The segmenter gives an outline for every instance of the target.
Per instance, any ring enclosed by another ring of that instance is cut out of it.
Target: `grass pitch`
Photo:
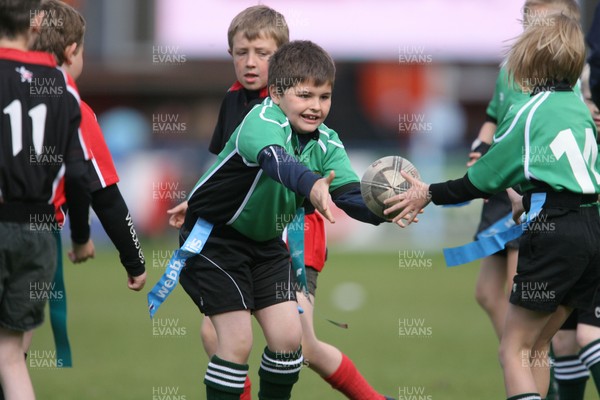
[[[497,342],[490,323],[473,298],[474,287],[478,266],[474,264],[448,269],[439,254],[412,253],[345,253],[331,249],[328,263],[318,282],[315,322],[316,331],[321,340],[335,345],[348,355],[371,384],[381,393],[404,400],[504,399],[501,370],[497,358]],[[49,320],[35,334],[28,363],[38,399],[46,400],[97,400],[116,399],[139,400],[182,400],[205,399],[203,377],[207,361],[199,339],[200,313],[179,286],[156,314],[154,322],[149,319],[146,304],[146,294],[164,271],[165,259],[170,256],[171,244],[146,242],[144,248],[148,266],[148,281],[143,293],[133,293],[126,288],[126,276],[114,250],[101,250],[95,259],[81,266],[65,261],[70,338],[73,355],[73,368],[55,368],[49,361],[54,350]],[[293,399],[345,399],[306,367],[293,391]],[[253,398],[257,399],[259,358],[265,343],[260,330],[255,323],[254,348],[249,362],[253,387]],[[586,400],[596,398],[595,387],[589,382]],[[340,329],[325,319],[349,323],[349,329]]]

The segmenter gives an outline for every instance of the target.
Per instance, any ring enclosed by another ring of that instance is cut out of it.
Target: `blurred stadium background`
[[[187,328],[184,335],[168,335],[158,340],[145,313],[145,292],[158,280],[176,244],[176,233],[167,226],[166,210],[184,200],[198,177],[215,159],[207,150],[222,98],[235,77],[227,49],[227,28],[235,14],[258,1],[236,0],[69,0],[87,19],[83,74],[78,83],[81,95],[95,111],[117,165],[122,190],[143,241],[149,276],[144,294],[126,293],[124,273],[98,222],[94,221],[93,236],[99,252],[98,257],[82,267],[66,263],[75,369],[31,368],[39,399],[153,399],[177,387],[181,399],[203,398],[201,378],[206,359],[199,344],[197,310],[179,289],[159,313],[163,323]],[[274,0],[262,2],[285,14],[292,39],[310,39],[323,46],[336,60],[337,72],[332,111],[326,123],[339,133],[360,177],[371,161],[386,155],[402,155],[413,162],[427,182],[439,181],[464,175],[469,147],[483,122],[504,49],[521,30],[519,19],[523,0],[329,0]],[[503,398],[502,381],[496,358],[496,341],[488,320],[473,299],[476,264],[447,271],[439,254],[441,248],[469,242],[479,220],[481,200],[464,207],[427,210],[418,225],[404,231],[392,226],[372,227],[351,221],[339,212],[336,225],[329,226],[330,264],[320,281],[320,305],[325,316],[351,320],[351,329],[345,332],[325,322],[317,325],[324,337],[347,351],[377,388],[401,399],[421,393],[423,400]],[[304,373],[294,394],[301,399],[339,399],[312,373]],[[422,323],[433,334],[399,339],[398,328],[404,321]],[[34,339],[33,351],[52,350],[50,329],[47,323]],[[586,31],[598,0],[581,0],[582,23]],[[255,350],[262,347],[257,331]],[[596,398],[589,383],[588,399]]]

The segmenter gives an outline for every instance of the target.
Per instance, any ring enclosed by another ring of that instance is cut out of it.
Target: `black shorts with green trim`
[[[259,310],[283,302],[296,300],[295,290],[289,290],[296,286],[289,253],[284,242],[279,238],[263,242],[258,242],[248,238],[229,226],[221,225],[214,227],[204,247],[199,255],[189,258],[180,276],[180,284],[205,316],[210,316],[227,312],[243,310]],[[185,234],[181,240],[185,241]]]
[[[510,298],[511,303],[532,310],[552,312],[560,305],[583,309],[592,307],[596,290],[600,284],[600,248],[597,244],[600,233],[600,216],[597,204],[586,204],[585,200],[591,203],[592,195],[579,204],[564,196],[556,196],[550,195],[538,217],[528,227],[520,241],[518,264]]]

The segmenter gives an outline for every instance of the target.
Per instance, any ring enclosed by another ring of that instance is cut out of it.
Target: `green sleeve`
[[[285,116],[276,104],[266,102],[253,109],[243,121],[237,129],[236,146],[239,154],[247,161],[253,163],[258,163],[258,154],[264,148],[270,145],[278,145],[284,147],[287,140],[286,138],[289,125]]]
[[[495,138],[502,138],[494,142],[486,154],[482,157],[472,166],[468,169],[467,174],[470,181],[477,189],[487,193],[496,193],[525,181],[523,158],[523,151],[524,145],[523,136],[525,119],[522,115],[513,127],[513,122],[516,117],[516,110],[512,110],[503,120],[498,127]]]
[[[356,183],[361,182],[352,167],[348,156],[342,143],[336,133],[330,130],[330,137],[325,144],[327,151],[324,158],[322,175],[326,177],[332,169],[335,173],[335,177],[330,187],[330,192],[349,183]]]
[[[502,93],[503,86],[502,84],[502,80],[505,79],[504,69],[501,69],[496,80],[495,88],[492,99],[490,101],[486,110],[486,113],[488,116],[494,118],[499,124],[498,118],[498,114],[499,114],[498,110],[500,106],[500,97]]]

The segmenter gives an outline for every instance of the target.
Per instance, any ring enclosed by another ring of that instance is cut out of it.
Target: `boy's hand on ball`
[[[402,176],[412,185],[407,191],[391,197],[383,202],[390,206],[384,210],[384,214],[388,215],[397,211],[401,210],[399,214],[392,219],[393,222],[404,228],[414,222],[418,214],[423,212],[423,210],[431,200],[429,190],[429,185],[412,176],[404,171],[401,171]],[[406,220],[406,225],[402,220]]]
[[[316,181],[311,190],[310,195],[310,200],[313,206],[328,220],[332,223],[335,223],[335,220],[329,207],[329,205],[331,198],[329,191],[329,188],[332,182],[335,177],[334,171],[330,171],[329,175]]]

